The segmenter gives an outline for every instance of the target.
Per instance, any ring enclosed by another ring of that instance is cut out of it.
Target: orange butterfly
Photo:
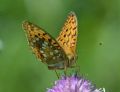
[[[59,69],[63,69],[67,68],[72,67],[72,66],[76,61],[76,50],[77,34],[77,20],[76,16],[74,12],[70,12],[67,19],[61,32],[57,38],[58,39],[55,39],[49,34],[41,28],[34,24],[30,22],[26,21],[23,23],[23,27],[27,34],[27,38],[29,42],[30,47],[32,48],[33,52],[37,57],[39,59],[44,63],[47,64],[48,68],[48,69],[52,69],[54,70]]]

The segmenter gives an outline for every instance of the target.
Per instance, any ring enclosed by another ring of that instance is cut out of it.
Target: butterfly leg
[[[64,69],[64,73],[66,77],[67,74],[67,66],[65,64]]]
[[[75,70],[75,72],[80,73],[80,68],[75,61],[75,65],[74,65],[69,68],[74,68]]]
[[[75,61],[75,66],[74,67],[76,68],[76,72],[79,73],[80,73],[80,67],[78,66],[76,60],[77,62],[78,56],[76,54]]]
[[[60,78],[59,75],[55,69],[55,73],[56,73],[58,80]]]
[[[80,66],[78,66],[76,61],[78,60],[78,57],[77,54],[75,59],[76,59],[75,63],[76,69],[80,74]]]
[[[80,68],[75,61],[75,66],[77,74],[78,73],[80,73]]]

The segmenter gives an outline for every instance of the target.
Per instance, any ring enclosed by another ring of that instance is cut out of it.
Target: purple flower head
[[[70,76],[66,77],[62,76],[63,77],[59,80],[55,82],[55,87],[54,85],[52,89],[48,89],[48,91],[46,92],[105,92],[105,91],[104,87],[102,90],[102,88],[98,89],[96,89],[94,85],[93,86],[89,80],[85,80],[84,78],[76,76]]]

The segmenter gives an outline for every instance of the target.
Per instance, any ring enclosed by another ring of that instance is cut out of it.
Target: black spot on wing
[[[67,33],[68,38],[70,36],[71,32],[68,34]]]
[[[63,46],[65,43],[67,42],[63,42]]]
[[[75,30],[77,28],[75,27],[72,29]]]
[[[40,33],[37,34],[40,36]]]
[[[51,44],[52,40],[52,39],[48,39],[48,40]]]
[[[68,30],[69,29],[66,29],[66,33]]]
[[[36,34],[35,37],[38,37]]]
[[[64,34],[64,37],[66,37],[66,34]]]
[[[48,33],[43,33],[43,37],[44,36]]]
[[[62,41],[63,41],[63,39],[59,40]]]

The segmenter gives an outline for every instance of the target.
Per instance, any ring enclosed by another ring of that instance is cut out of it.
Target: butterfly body
[[[37,57],[39,59],[44,63],[47,64],[48,68],[51,69],[64,69],[66,67],[71,67],[76,60],[76,52],[75,52],[77,36],[77,28],[74,28],[77,26],[76,22],[78,20],[74,18],[76,18],[74,14],[72,12],[68,17],[68,18],[62,30],[62,31],[57,39],[54,39],[51,35],[46,32],[41,28],[34,24],[30,22],[26,21],[23,23],[23,27],[26,32],[28,41],[31,48],[32,48],[33,52]],[[69,26],[70,23],[75,25],[71,26]],[[76,23],[71,23],[73,22],[75,22]]]

